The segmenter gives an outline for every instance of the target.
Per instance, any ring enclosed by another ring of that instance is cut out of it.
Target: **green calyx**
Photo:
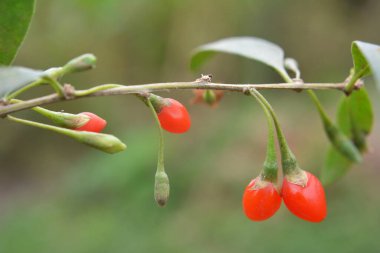
[[[126,149],[126,145],[122,142],[116,137],[112,135],[83,131],[77,131],[69,129],[53,126],[32,121],[22,119],[18,118],[8,115],[7,118],[12,121],[17,122],[22,124],[36,127],[52,131],[61,134],[68,136],[82,143],[102,151],[111,154],[116,153],[122,151]]]
[[[166,99],[157,95],[150,93],[148,98],[147,99],[147,106],[148,104],[148,107],[150,102],[153,107],[155,112],[158,113],[162,110],[162,108],[168,105],[169,105],[169,101]]]
[[[84,114],[72,114],[68,113],[51,111],[41,107],[34,107],[33,110],[42,115],[48,118],[54,122],[56,124],[62,127],[73,129],[79,128],[80,127],[86,124],[90,119],[90,117]]]

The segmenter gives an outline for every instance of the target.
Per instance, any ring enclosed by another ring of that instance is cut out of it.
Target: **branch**
[[[65,87],[65,96],[60,96],[57,94],[52,94],[24,101],[19,103],[13,104],[0,105],[0,117],[5,117],[7,114],[32,108],[32,107],[50,104],[62,101],[65,101],[89,97],[102,96],[123,95],[141,93],[162,91],[175,90],[202,89],[232,91],[246,93],[250,88],[261,89],[279,89],[302,90],[308,89],[329,90],[338,90],[343,91],[347,83],[303,83],[302,81],[291,83],[261,84],[233,84],[213,83],[200,79],[195,80],[197,81],[189,82],[152,83],[152,84],[131,85],[127,86],[115,84],[109,84],[101,85],[85,90],[81,90],[75,91],[72,86]],[[66,94],[69,89],[70,94]]]

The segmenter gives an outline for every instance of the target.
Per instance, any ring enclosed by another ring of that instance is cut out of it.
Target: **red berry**
[[[293,214],[302,219],[312,222],[321,222],[326,217],[327,213],[327,208],[324,190],[322,185],[318,179],[312,174],[306,171],[306,174],[308,179],[306,187],[289,182],[285,176],[282,188],[282,196],[287,207]]]
[[[158,117],[162,128],[169,132],[174,133],[183,133],[189,130],[191,123],[190,117],[185,107],[179,102],[170,98],[165,99],[167,102],[161,109],[158,114]]]
[[[91,118],[90,119],[87,123],[82,126],[75,129],[75,130],[82,131],[97,132],[101,132],[105,127],[107,123],[105,120],[94,114],[90,112],[83,112],[79,114],[82,114],[87,116]]]
[[[273,184],[269,182],[261,181],[262,185],[258,189],[256,183],[258,182],[258,178],[254,178],[249,184],[246,188],[243,197],[243,209],[245,213],[248,218],[254,221],[262,221],[267,219],[274,215],[280,207],[281,203],[281,197]]]

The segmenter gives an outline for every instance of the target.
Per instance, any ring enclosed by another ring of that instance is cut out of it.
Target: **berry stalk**
[[[146,99],[146,102],[150,109],[154,117],[158,127],[159,131],[160,140],[159,141],[158,155],[157,166],[155,177],[155,181],[154,196],[157,204],[162,207],[165,206],[168,200],[170,192],[170,188],[169,179],[165,171],[164,162],[164,134],[161,125],[154,107],[150,99]]]

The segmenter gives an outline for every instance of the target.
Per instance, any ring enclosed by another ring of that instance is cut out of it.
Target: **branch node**
[[[201,77],[197,79],[196,78],[196,82],[205,82],[210,83],[212,80],[213,75],[211,74],[205,74],[207,75],[201,74]]]
[[[300,78],[295,78],[291,80],[295,83],[293,84],[297,84],[301,85],[304,84],[304,81]],[[299,88],[292,89],[298,93],[302,92],[304,90],[300,88]]]
[[[245,87],[242,89],[243,94],[246,95],[251,95],[251,94],[250,90],[253,88]]]
[[[66,100],[70,100],[75,98],[75,88],[70,84],[64,84],[63,89],[63,93],[64,97]]]

